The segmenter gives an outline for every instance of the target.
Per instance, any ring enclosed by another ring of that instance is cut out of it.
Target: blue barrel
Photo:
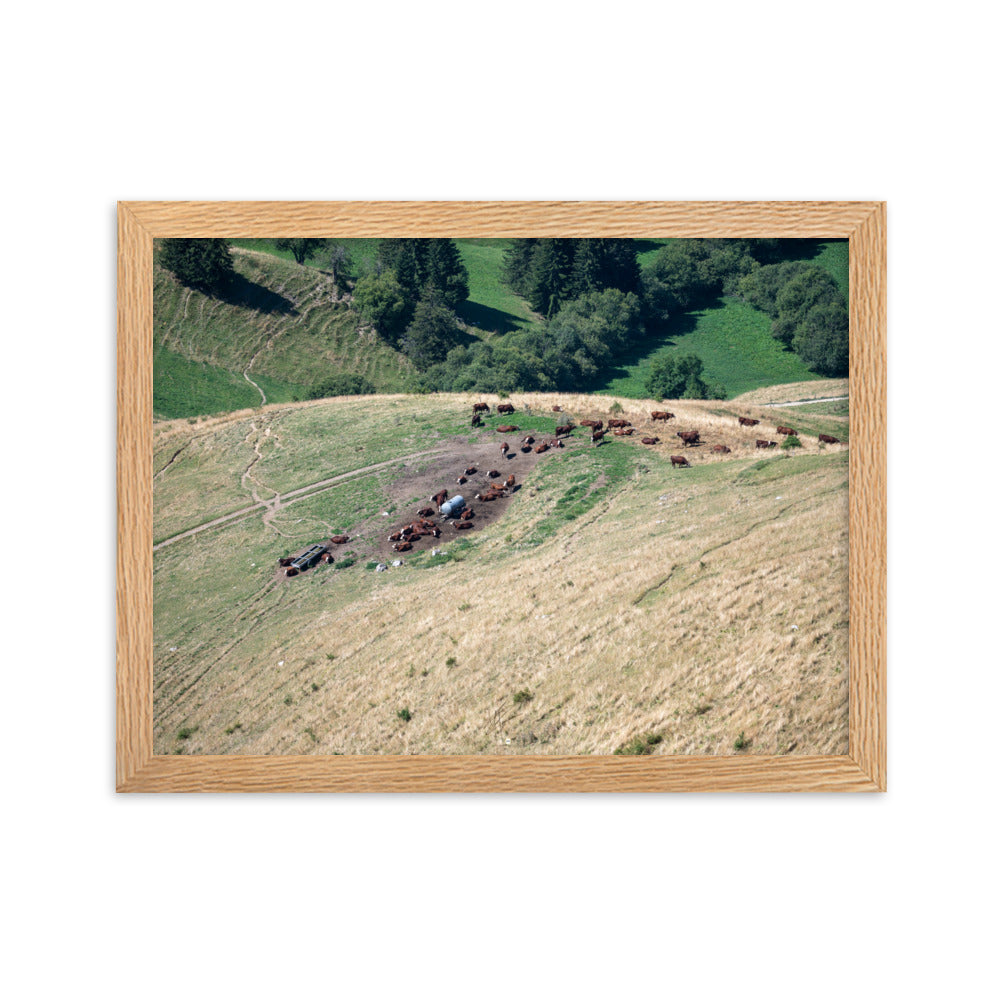
[[[448,517],[455,516],[461,511],[465,504],[464,498],[460,495],[456,495],[441,505],[440,512],[443,516]]]

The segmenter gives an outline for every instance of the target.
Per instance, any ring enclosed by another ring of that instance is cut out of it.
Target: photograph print
[[[158,755],[842,755],[848,753],[848,239],[671,237],[638,238],[156,238],[153,267],[153,752]]]

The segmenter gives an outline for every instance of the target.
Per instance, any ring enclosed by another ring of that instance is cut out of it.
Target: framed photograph
[[[368,791],[443,792],[878,791],[886,788],[886,210],[883,202],[398,202],[121,202],[118,207],[118,334],[117,779],[118,791]]]

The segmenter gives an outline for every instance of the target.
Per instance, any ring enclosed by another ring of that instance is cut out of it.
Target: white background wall
[[[996,890],[993,759],[1000,745],[996,644],[996,498],[992,479],[997,363],[994,33],[981,4],[636,4],[215,4],[22,6],[5,14],[6,194],[4,217],[4,522],[8,531],[3,723],[5,778],[4,958],[0,979],[15,997],[427,996],[762,997],[980,996],[995,988]],[[368,797],[117,796],[113,793],[115,201],[141,198],[887,199],[890,229],[890,724],[889,793],[880,796]],[[26,557],[55,539],[61,553],[30,569]]]

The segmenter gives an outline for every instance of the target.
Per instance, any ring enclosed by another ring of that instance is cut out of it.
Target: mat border
[[[118,203],[117,493],[118,499],[116,736],[116,790],[126,792],[364,791],[453,792],[884,791],[886,787],[886,211],[885,202],[193,202],[133,201]],[[847,755],[797,756],[658,756],[639,758],[604,756],[339,756],[159,755],[153,754],[152,695],[152,336],[153,239],[159,237],[218,237],[331,236],[347,237],[780,237],[849,239],[850,282],[849,457],[849,747]]]

